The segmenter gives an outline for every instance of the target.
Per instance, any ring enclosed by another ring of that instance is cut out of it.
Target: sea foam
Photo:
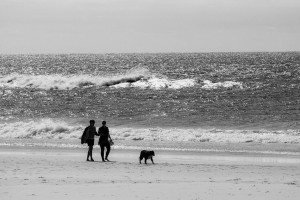
[[[187,87],[192,87],[196,85],[196,81],[193,79],[188,79],[174,80],[170,80],[166,78],[158,78],[154,76],[148,79],[142,79],[132,83],[122,83],[114,85],[112,87],[119,88],[134,87],[144,89],[148,88],[151,89],[167,89],[165,88],[172,89],[179,89]]]
[[[300,144],[300,130],[279,130],[275,131],[269,130],[232,130],[214,129],[192,128],[127,128],[111,127],[110,130],[112,137],[116,140],[143,141],[167,141],[174,142],[193,142],[197,143],[206,142],[218,142],[241,143],[281,143]],[[60,120],[58,121],[50,119],[23,121],[0,124],[0,138],[10,138],[55,139],[79,139],[85,127],[81,125],[75,125],[69,124]]]
[[[24,122],[22,121],[17,122],[7,123],[0,124],[0,137],[5,138],[32,138],[41,139],[45,138],[54,139],[63,139],[76,138],[82,133],[83,127],[77,126],[72,126],[66,123],[61,121],[57,121],[49,119],[42,119],[37,121],[33,120]]]
[[[225,88],[227,89],[232,88],[236,88],[243,89],[243,84],[239,82],[231,81],[218,82],[214,83],[212,81],[208,80],[204,80],[203,83],[205,84],[201,87],[204,89],[208,89],[208,90],[212,89]]]

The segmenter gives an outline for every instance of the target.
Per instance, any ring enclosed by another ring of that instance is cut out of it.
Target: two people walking
[[[110,136],[108,127],[106,125],[106,121],[104,121],[103,120],[102,125],[99,129],[98,132],[96,131],[95,122],[94,120],[90,120],[90,126],[86,127],[84,131],[81,139],[81,143],[87,143],[89,147],[87,155],[87,161],[94,161],[92,153],[93,152],[94,140],[95,135],[98,136],[100,136],[98,143],[99,146],[100,144],[101,153],[101,157],[103,162],[108,161],[108,156],[110,152],[111,148],[111,144],[113,144],[112,140]],[[106,147],[106,153],[104,158],[104,153]]]

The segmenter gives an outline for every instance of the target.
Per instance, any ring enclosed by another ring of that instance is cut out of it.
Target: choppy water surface
[[[300,52],[288,52],[286,53],[205,53],[183,54],[128,54],[80,55],[0,55],[0,137],[25,138],[79,138],[82,128],[91,119],[95,119],[98,127],[103,119],[107,121],[118,140],[159,141],[226,142],[247,143],[251,142],[266,143],[300,143]]]

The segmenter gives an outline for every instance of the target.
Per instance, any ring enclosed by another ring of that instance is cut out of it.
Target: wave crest
[[[0,77],[0,87],[15,88],[32,88],[48,90],[54,89],[63,90],[68,90],[76,88],[81,88],[95,86],[109,86],[118,84],[123,83],[128,83],[135,82],[143,78],[147,78],[151,74],[147,68],[134,68],[136,69],[130,70],[123,74],[103,76],[88,75],[84,74],[74,75],[62,75],[58,74],[46,75],[37,75],[19,74],[15,73]]]
[[[153,89],[162,89],[166,88],[171,89],[179,89],[187,87],[192,87],[196,85],[196,81],[193,79],[172,80],[170,80],[166,78],[158,78],[154,76],[148,79],[141,79],[137,81],[130,83],[129,82],[113,85],[113,87],[117,88],[121,88],[134,87],[144,89],[148,88]]]
[[[145,67],[137,67],[129,70],[124,73],[120,74],[113,75],[99,76],[83,74],[75,75],[62,75],[58,74],[46,75],[37,75],[19,74],[15,73],[0,77],[0,87],[9,88],[31,88],[47,90],[57,89],[58,90],[70,90],[76,88],[84,88],[96,86],[101,87],[110,87],[117,88],[134,87],[143,89],[147,88],[152,89],[164,89],[162,88],[178,89],[186,87],[193,87],[196,83],[194,79],[171,80],[167,78],[152,73]]]

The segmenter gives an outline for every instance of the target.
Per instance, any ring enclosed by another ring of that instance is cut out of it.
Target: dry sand
[[[212,199],[244,199],[283,200],[300,198],[300,156],[288,156],[249,154],[184,152],[168,151],[157,151],[154,160],[157,164],[138,164],[138,151],[120,150],[112,150],[110,158],[113,162],[100,162],[99,148],[94,150],[94,158],[97,162],[86,162],[86,149],[32,148],[0,147],[0,200],[15,199],[91,199]]]

